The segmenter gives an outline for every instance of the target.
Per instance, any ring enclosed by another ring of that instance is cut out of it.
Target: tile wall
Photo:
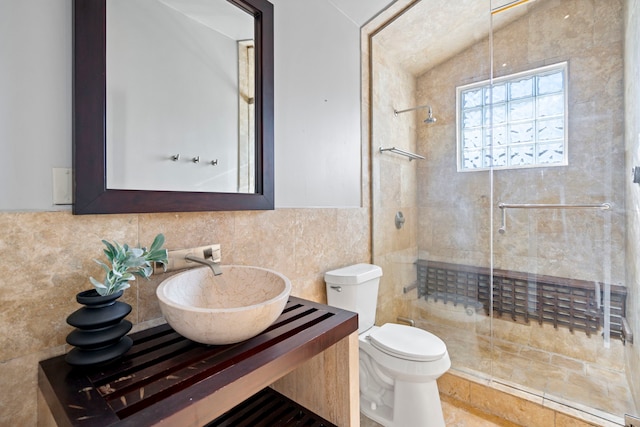
[[[102,256],[102,239],[113,240],[134,245],[149,245],[158,232],[165,233],[167,249],[191,247],[212,243],[221,243],[223,263],[256,265],[277,270],[291,279],[294,295],[320,302],[325,302],[323,272],[353,263],[370,261],[370,243],[369,208],[349,209],[285,209],[262,212],[222,212],[126,215],[74,216],[67,212],[21,213],[0,213],[0,328],[2,335],[0,350],[0,388],[4,391],[0,400],[0,425],[36,425],[37,379],[37,361],[66,352],[65,337],[73,329],[65,323],[66,317],[79,307],[75,300],[75,294],[90,287],[88,276],[100,277],[102,269],[92,260]],[[139,278],[126,292],[123,300],[134,307],[128,318],[140,329],[162,322],[154,291],[164,275],[155,275],[148,281]]]
[[[623,1],[563,0],[548,0],[534,3],[529,12],[493,34],[493,69],[497,77],[562,62],[568,62],[568,166],[494,171],[492,196],[489,171],[457,172],[456,158],[456,87],[489,79],[491,59],[489,40],[484,39],[417,78],[419,101],[430,100],[439,117],[437,124],[418,127],[418,151],[428,158],[418,164],[418,192],[420,223],[419,254],[421,258],[470,265],[489,266],[489,241],[493,239],[493,260],[495,268],[625,285],[625,197],[624,140],[623,33]],[[507,210],[507,233],[496,233],[501,224],[501,212],[496,206],[500,203],[612,203],[611,211],[575,210]],[[489,234],[490,206],[494,208],[493,220],[494,234]]]
[[[406,157],[390,152],[380,152],[376,150],[379,146],[387,148],[396,147],[406,151],[416,152],[416,140],[415,113],[411,112],[395,116],[393,111],[414,107],[417,101],[414,95],[416,91],[415,78],[407,72],[399,68],[386,54],[384,50],[378,49],[375,37],[373,43],[373,54],[376,61],[372,71],[373,92],[372,107],[372,130],[374,137],[372,163],[372,187],[375,195],[372,199],[374,236],[373,245],[374,260],[383,270],[378,297],[377,323],[395,322],[398,315],[405,312],[405,301],[397,296],[402,295],[402,288],[415,281],[415,268],[413,264],[417,258],[418,214],[417,191],[417,164],[422,160],[410,161]],[[397,228],[395,219],[399,212],[405,220],[401,228]]]

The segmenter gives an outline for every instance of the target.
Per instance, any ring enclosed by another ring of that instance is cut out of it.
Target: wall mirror
[[[273,156],[273,5],[266,0],[74,0],[74,214],[239,210],[274,209]]]

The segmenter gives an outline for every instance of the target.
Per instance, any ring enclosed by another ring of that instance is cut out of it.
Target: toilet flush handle
[[[330,286],[330,288],[338,292],[342,292],[342,287],[340,286]]]

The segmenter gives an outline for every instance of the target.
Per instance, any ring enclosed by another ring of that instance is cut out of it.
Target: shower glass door
[[[415,325],[436,334],[447,344],[454,374],[479,380],[481,384],[505,385],[538,403],[579,410],[594,421],[621,423],[624,413],[637,413],[630,389],[640,390],[630,379],[640,371],[637,352],[627,340],[637,312],[635,259],[640,251],[630,215],[640,215],[628,206],[637,189],[631,182],[629,152],[638,148],[625,148],[625,128],[640,113],[625,111],[625,105],[637,105],[625,98],[624,63],[633,60],[638,68],[638,30],[627,23],[640,14],[640,2],[631,0],[487,0],[464,2],[426,0],[411,2],[371,36],[371,153],[373,261],[384,269],[378,298],[377,323],[415,321]],[[425,157],[413,160],[386,149],[393,147]]]
[[[560,403],[614,421],[634,409],[625,371],[623,323],[626,305],[625,268],[625,153],[624,144],[623,1],[553,0],[521,1],[493,0],[491,12],[491,79],[480,84],[458,88],[462,100],[482,91],[482,97],[474,107],[461,106],[461,114],[468,116],[470,111],[482,111],[482,116],[470,128],[482,131],[482,163],[473,163],[471,152],[461,152],[462,171],[478,175],[481,167],[488,167],[491,175],[491,287],[492,309],[491,332],[491,372],[494,380],[544,397],[544,401]],[[460,129],[467,133],[467,123],[462,123]]]

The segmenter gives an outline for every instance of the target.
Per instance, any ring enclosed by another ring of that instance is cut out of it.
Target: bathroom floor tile
[[[500,418],[496,416],[484,413],[472,407],[468,406],[457,400],[449,399],[445,396],[441,396],[442,400],[443,410],[447,427],[519,427],[518,425],[506,420]]]
[[[499,382],[506,382],[510,384],[518,384],[530,392],[554,400],[559,399],[569,406],[574,402],[580,408],[590,408],[617,416],[621,414],[636,412],[629,386],[623,372],[618,372],[612,367],[603,368],[582,360],[518,343],[504,343],[500,338],[476,335],[476,331],[463,329],[441,323],[421,320],[419,326],[436,334],[445,342],[450,353],[453,368],[461,372],[475,373],[481,377],[495,378]],[[604,354],[613,357],[615,349]]]
[[[474,408],[465,405],[458,400],[450,399],[446,396],[441,395],[442,405],[445,421],[447,427],[519,427],[518,425],[492,415],[484,413]],[[361,423],[360,427],[382,427],[381,425],[371,420],[365,416],[361,415]]]

